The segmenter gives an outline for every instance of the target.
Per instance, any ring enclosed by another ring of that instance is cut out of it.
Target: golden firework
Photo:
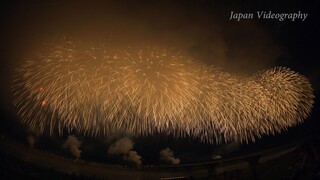
[[[254,141],[256,137],[263,135],[277,132],[302,122],[306,118],[312,109],[314,96],[312,88],[307,78],[287,68],[278,67],[245,77],[227,73],[218,68],[206,66],[196,62],[186,55],[166,48],[141,46],[115,49],[101,45],[93,47],[79,42],[63,41],[58,44],[51,44],[47,50],[26,61],[17,69],[17,73],[12,90],[14,98],[13,102],[17,109],[22,123],[41,131],[48,129],[51,133],[55,130],[61,132],[65,129],[72,130],[94,136],[101,135],[110,135],[122,132],[137,136],[142,135],[151,135],[156,132],[160,132],[173,135],[177,137],[188,136],[199,138],[203,141],[217,143],[234,140],[242,142]]]

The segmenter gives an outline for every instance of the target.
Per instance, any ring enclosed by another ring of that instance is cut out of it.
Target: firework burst
[[[150,135],[156,132],[160,132],[180,137],[187,135],[207,142],[242,141],[252,141],[264,134],[275,133],[302,122],[311,111],[314,97],[310,83],[305,77],[287,68],[280,67],[260,72],[253,76],[241,77],[224,72],[218,68],[202,65],[194,61],[189,57],[173,50],[157,47],[130,47],[119,50],[104,46],[94,47],[78,42],[64,41],[58,44],[48,44],[48,49],[32,59],[25,61],[17,70],[12,89],[14,99],[13,102],[23,123],[34,129],[47,130],[51,133],[55,130],[62,132],[65,128],[69,131],[73,130],[94,136],[101,135],[110,135],[123,132],[133,135]]]

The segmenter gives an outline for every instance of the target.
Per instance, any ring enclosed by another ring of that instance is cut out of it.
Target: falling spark
[[[31,128],[44,130],[48,128],[51,133],[55,130],[61,132],[65,129],[84,133],[93,136],[106,136],[124,132],[133,136],[146,135],[151,135],[159,132],[173,135],[177,137],[191,136],[205,142],[218,143],[232,141],[244,142],[253,141],[265,134],[273,134],[303,122],[309,115],[314,102],[313,90],[307,78],[287,68],[278,67],[260,72],[252,76],[243,77],[227,73],[218,68],[199,64],[184,54],[168,49],[157,47],[139,47],[120,49],[114,49],[103,46],[93,48],[80,42],[63,41],[56,45],[50,44],[47,50],[26,61],[16,70],[17,74],[12,89],[14,99],[13,102],[17,109],[22,123],[27,125]]]

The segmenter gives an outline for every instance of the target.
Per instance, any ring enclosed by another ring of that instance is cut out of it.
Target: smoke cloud
[[[176,158],[175,157],[173,151],[169,148],[164,148],[166,149],[162,149],[159,154],[160,154],[160,159],[161,161],[165,161],[171,164],[180,164],[180,159]]]
[[[27,128],[26,134],[27,132],[27,137],[26,139],[30,147],[33,148],[35,144],[37,141],[37,140],[41,133],[40,133],[39,129],[33,129],[29,128],[28,130]]]
[[[35,143],[36,143],[37,139],[33,134],[28,134],[27,137],[27,141],[30,147],[33,148]]]
[[[216,158],[220,156],[221,157],[227,154],[228,154],[239,151],[240,149],[241,151],[241,144],[233,141],[234,142],[227,143],[229,144],[224,144],[220,145],[217,149],[215,149],[214,153],[213,158],[216,157]]]
[[[138,166],[139,166],[142,164],[141,160],[141,156],[139,156],[137,152],[132,150],[134,146],[134,142],[130,139],[126,137],[120,139],[111,145],[108,150],[108,154],[113,155],[123,155],[123,159],[126,161],[133,162]]]
[[[213,157],[212,158],[213,160],[217,159],[221,159],[222,157],[222,156],[215,154],[211,156]]]
[[[69,135],[66,141],[63,145],[63,148],[68,149],[69,149],[69,150],[73,156],[77,158],[78,160],[81,156],[81,150],[79,149],[81,144],[81,140],[80,142],[74,135]]]
[[[134,162],[137,166],[141,166],[142,162],[141,160],[141,156],[138,155],[136,151],[129,151],[128,153],[123,156],[123,159],[127,161],[131,161]]]
[[[132,148],[133,150],[134,144],[131,139],[124,137],[126,138],[122,138],[117,141],[110,146],[108,150],[108,154],[115,155],[123,154],[127,154]]]

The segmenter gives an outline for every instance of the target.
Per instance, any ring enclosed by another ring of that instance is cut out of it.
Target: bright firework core
[[[311,86],[307,78],[287,68],[279,67],[261,72],[252,76],[242,77],[224,72],[217,68],[201,64],[189,57],[176,51],[160,47],[141,46],[116,49],[104,46],[92,47],[83,43],[64,40],[56,44],[48,45],[48,50],[39,54],[31,59],[26,60],[17,72],[13,88],[14,104],[17,108],[22,123],[33,129],[45,130],[61,132],[65,129],[84,133],[93,136],[102,135],[107,136],[120,133],[124,133],[135,136],[144,135],[151,135],[158,132],[181,137],[187,136],[200,139],[205,142],[216,143],[233,140],[242,142],[254,141],[256,137],[266,134],[275,133],[302,122],[309,114],[312,108],[314,96]]]

